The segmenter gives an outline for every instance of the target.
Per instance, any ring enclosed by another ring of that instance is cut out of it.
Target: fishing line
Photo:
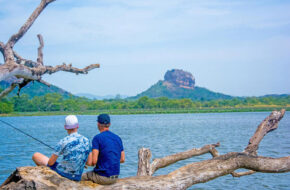
[[[28,136],[44,145],[55,151],[56,150],[49,145],[34,137],[19,129],[15,127],[9,123],[6,122],[2,120],[0,120],[1,122],[7,125],[20,132],[26,135],[27,136]]]

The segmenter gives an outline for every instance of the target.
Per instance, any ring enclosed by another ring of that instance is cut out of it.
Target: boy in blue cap
[[[116,182],[118,177],[120,173],[120,163],[125,163],[125,155],[121,138],[117,135],[109,131],[110,123],[110,118],[108,114],[100,114],[97,120],[98,124],[98,130],[101,132],[93,138],[92,145],[92,151],[89,156],[87,163],[87,165],[91,166],[95,166],[94,170],[83,174],[81,179],[87,181],[87,180],[92,181],[99,184],[106,185],[112,184]]]

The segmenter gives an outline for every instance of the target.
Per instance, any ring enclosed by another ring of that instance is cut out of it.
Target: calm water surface
[[[208,144],[219,142],[222,144],[217,150],[222,154],[235,151],[242,151],[255,131],[260,122],[270,113],[268,112],[256,113],[221,113],[199,114],[181,114],[147,115],[116,115],[112,116],[112,123],[111,130],[120,136],[123,140],[126,156],[126,163],[121,165],[121,177],[135,176],[137,171],[138,151],[141,147],[150,148],[154,158],[161,157]],[[52,151],[48,148],[28,137],[0,123],[0,184],[4,181],[16,167],[34,165],[31,159],[32,154],[37,151],[51,156]],[[224,176],[204,184],[195,185],[190,189],[225,189],[269,189],[290,190],[290,173],[276,174],[267,174],[257,173],[252,175],[239,178],[234,178],[230,175]],[[57,142],[67,134],[63,127],[65,116],[34,116],[32,117],[2,117],[1,119],[12,124],[52,146],[56,145]],[[260,144],[259,155],[275,157],[290,156],[290,112],[287,112],[282,120],[280,121],[279,128],[266,136]],[[79,133],[87,136],[90,140],[98,133],[96,125],[96,116],[78,116],[80,125]],[[186,164],[211,158],[210,153],[183,161],[157,171],[155,175],[166,174]]]

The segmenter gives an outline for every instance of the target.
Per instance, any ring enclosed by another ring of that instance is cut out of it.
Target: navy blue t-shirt
[[[120,171],[120,163],[121,153],[123,150],[123,146],[121,138],[115,134],[109,131],[105,131],[93,137],[92,145],[92,149],[96,149],[99,150],[99,154],[97,163],[95,168],[94,169],[95,172],[99,175],[108,177],[114,175],[119,175]]]

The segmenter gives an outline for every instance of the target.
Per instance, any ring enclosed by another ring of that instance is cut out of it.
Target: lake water
[[[249,113],[220,113],[198,114],[177,114],[135,115],[115,115],[111,116],[112,123],[111,130],[122,138],[126,155],[126,163],[121,165],[121,177],[136,176],[138,157],[138,150],[142,147],[150,148],[154,158],[161,157],[194,148],[202,147],[204,145],[219,142],[222,144],[218,149],[221,155],[230,152],[241,152],[247,146],[249,138],[252,136],[260,122],[270,113],[268,112]],[[37,151],[51,156],[52,151],[36,141],[14,130],[0,122],[0,184],[4,181],[16,167],[34,165],[31,159],[32,154]],[[269,189],[290,190],[290,173],[272,174],[257,173],[252,175],[239,178],[234,178],[230,175],[224,176],[203,184],[194,185],[189,189],[233,189]],[[63,127],[65,116],[34,116],[32,117],[1,117],[1,119],[19,128],[50,145],[53,146],[62,138],[67,135]],[[279,128],[266,136],[261,143],[258,153],[262,156],[281,157],[290,155],[290,112],[286,112],[284,118],[280,121]],[[87,136],[90,140],[98,133],[96,125],[96,116],[78,116],[80,125],[79,133]],[[186,164],[211,158],[210,154],[206,154],[186,160],[177,163],[168,167],[158,170],[155,175],[166,174]]]

